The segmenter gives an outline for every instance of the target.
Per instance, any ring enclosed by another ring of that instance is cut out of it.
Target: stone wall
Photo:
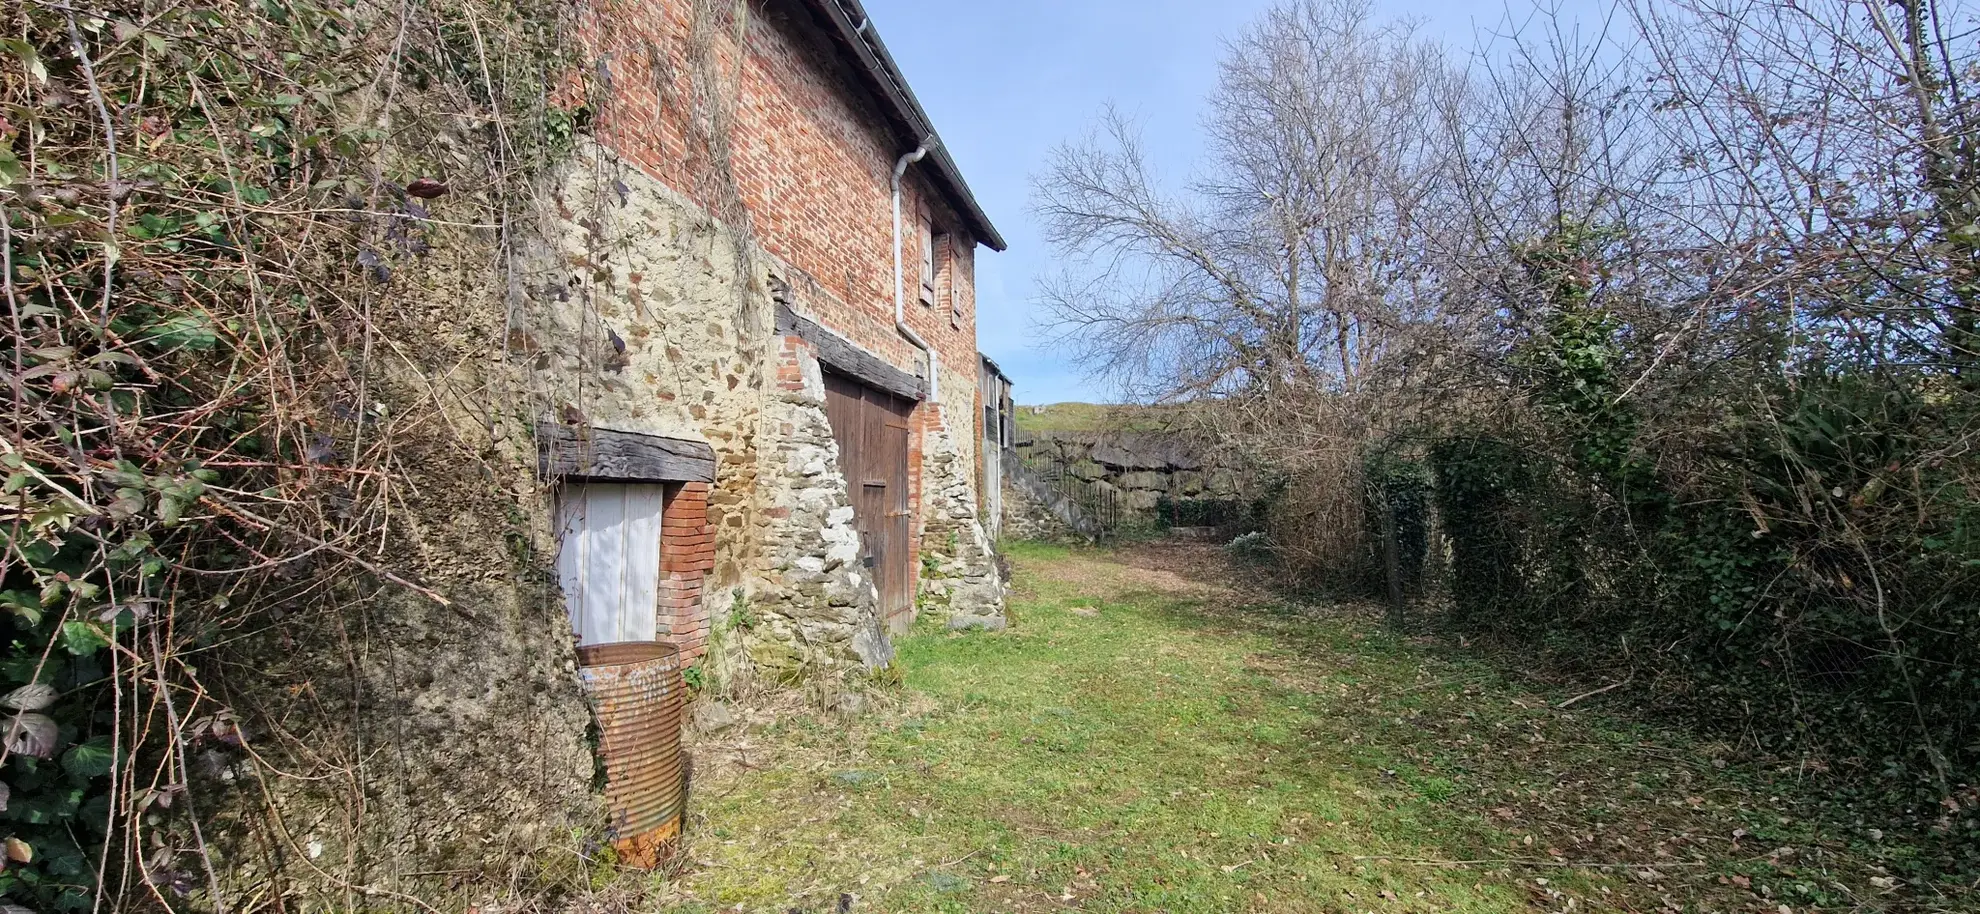
[[[733,634],[713,668],[789,682],[811,671],[832,674],[885,665],[892,657],[871,576],[859,564],[860,545],[829,422],[818,355],[803,339],[773,332],[773,287],[795,307],[827,321],[846,306],[800,272],[761,250],[738,250],[738,240],[684,198],[599,146],[586,144],[553,192],[556,231],[525,276],[530,296],[510,336],[512,354],[526,359],[529,378],[544,401],[593,425],[707,442],[718,455],[717,479],[706,500],[712,557],[694,589],[705,606],[677,608],[673,638],[698,651],[714,633]],[[946,418],[975,416],[976,384],[950,369],[945,353],[941,404],[925,403],[915,411],[909,474],[916,546],[929,558],[917,567],[922,589],[946,610],[987,622],[1001,610],[1003,590],[975,509],[973,423],[953,434]],[[925,372],[925,362],[901,366]]]
[[[921,542],[922,570],[921,594],[924,605],[947,610],[949,628],[1000,630],[1006,627],[1004,612],[1005,588],[990,541],[978,515],[974,460],[957,446],[956,435],[939,425],[923,435],[923,480],[927,493]]]
[[[750,602],[754,618],[744,630],[743,649],[756,667],[788,682],[809,672],[839,670],[858,663],[873,669],[890,664],[893,651],[878,615],[878,596],[872,579],[859,564],[860,544],[847,485],[838,467],[838,450],[825,410],[825,388],[819,364],[807,343],[796,337],[781,337],[777,379],[765,413],[767,449],[759,477],[757,535],[761,538],[766,567]]]
[[[200,668],[216,694],[193,705],[202,716],[227,707],[238,723],[238,744],[202,739],[190,779],[223,890],[240,903],[272,898],[295,910],[338,910],[381,903],[393,894],[440,898],[483,875],[500,882],[520,860],[573,860],[585,841],[603,835],[605,820],[568,615],[555,583],[552,512],[537,471],[532,418],[549,405],[528,378],[532,359],[510,349],[508,301],[493,234],[435,224],[426,231],[433,253],[399,269],[381,290],[371,331],[379,354],[367,379],[324,394],[362,403],[343,426],[321,429],[343,449],[356,439],[389,443],[394,457],[388,542],[364,546],[365,556],[426,593],[368,575],[343,575],[322,594],[296,593],[293,614],[275,613],[271,625],[219,640]],[[332,453],[321,471],[338,473],[343,458]],[[444,200],[434,204],[442,218],[461,216]]]
[[[870,665],[889,653],[864,632],[863,571],[834,557],[855,543],[835,459],[819,460],[828,440],[804,440],[827,426],[779,371],[816,372],[815,353],[788,353],[774,329],[771,277],[795,310],[893,366],[925,376],[928,360],[894,328],[892,166],[917,141],[878,109],[866,74],[827,31],[818,5],[804,0],[738,5],[710,0],[656,0],[584,11],[581,41],[611,81],[595,106],[595,145],[582,150],[553,217],[565,228],[554,299],[540,302],[559,321],[535,338],[556,349],[544,371],[589,422],[709,442],[718,454],[720,473],[708,503],[717,552],[702,593],[748,609],[727,661],[755,655],[780,672],[792,663],[833,669],[854,659]],[[913,546],[951,539],[941,519],[951,513],[950,473],[929,477],[925,449],[933,435],[947,435],[962,466],[974,466],[977,383],[974,264],[981,229],[924,164],[910,168],[902,182],[908,325],[935,347],[939,399],[914,410],[909,475]],[[915,278],[925,221],[938,244],[936,289],[925,301]],[[964,546],[931,567],[955,567],[964,585],[994,565]],[[712,605],[710,627],[720,633],[734,620]]]
[[[754,539],[746,534],[755,496],[771,308],[761,270],[729,233],[661,184],[598,145],[585,142],[546,190],[542,235],[524,245],[530,253],[520,277],[523,292],[508,333],[508,355],[535,396],[556,418],[623,430],[708,442],[718,457],[718,477],[707,503],[716,552],[704,586],[710,592],[744,585],[760,564]]]
[[[375,581],[340,581],[333,612],[306,624],[228,640],[214,663],[255,672],[227,696],[265,768],[225,745],[203,750],[197,768],[227,886],[279,904],[298,883],[297,909],[348,909],[449,892],[475,876],[583,867],[605,823],[568,614],[554,581],[556,486],[537,476],[533,426],[542,419],[706,442],[718,460],[713,484],[681,487],[665,512],[660,621],[691,657],[730,677],[850,676],[892,661],[825,413],[819,361],[804,342],[775,334],[771,275],[804,292],[794,306],[893,365],[922,374],[923,358],[892,327],[889,171],[903,141],[809,17],[784,0],[752,6],[741,30],[697,28],[704,0],[582,6],[581,71],[599,74],[589,138],[542,180],[537,212],[471,211],[457,196],[432,202],[431,254],[399,264],[377,293],[375,378],[341,380],[364,434],[332,428],[338,440],[390,441],[400,462],[390,498],[391,555],[363,551],[447,601]],[[997,620],[1003,592],[975,515],[975,238],[917,170],[907,178],[907,212],[927,215],[954,243],[936,302],[910,301],[909,324],[938,347],[941,401],[917,408],[911,476],[919,539],[931,549],[929,592],[959,618]],[[912,230],[905,262],[919,261]]]
[[[394,500],[392,569],[449,598],[446,605],[383,582],[347,582],[335,598],[341,613],[319,624],[229,643],[227,665],[257,670],[252,681],[226,695],[261,756],[306,777],[276,777],[221,749],[204,762],[201,796],[213,799],[214,850],[229,886],[249,895],[276,877],[319,897],[342,898],[343,885],[434,895],[445,881],[417,874],[478,871],[602,837],[605,820],[570,623],[552,571],[556,488],[537,476],[533,424],[540,417],[707,442],[718,456],[715,483],[677,486],[663,515],[661,630],[714,671],[776,683],[854,675],[893,660],[872,584],[857,561],[860,545],[827,418],[819,362],[804,341],[772,335],[767,278],[777,261],[737,249],[735,236],[656,181],[588,143],[544,190],[539,234],[521,239],[512,295],[504,295],[486,237],[433,238],[440,252],[399,275],[379,319],[382,338],[403,341],[368,399],[377,405],[374,435],[392,437],[407,484]]]
[[[1054,509],[1046,493],[1036,490],[1018,477],[1022,467],[1009,467],[1003,478],[1003,513],[1001,534],[1003,541],[1074,542],[1088,539]]]
[[[1220,500],[1239,496],[1239,476],[1234,470],[1205,461],[1181,436],[1145,432],[1093,433],[1054,432],[1020,437],[1017,446],[1020,458],[1036,466],[1058,464],[1073,476],[1118,490],[1124,508],[1150,517],[1165,497],[1173,501],[1193,499]]]

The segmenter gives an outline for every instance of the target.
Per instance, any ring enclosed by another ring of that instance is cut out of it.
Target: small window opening
[[[949,237],[945,246],[947,253],[947,293],[951,325],[957,329],[962,329],[964,322],[964,300],[961,269],[962,263],[959,251],[954,245],[953,238]]]
[[[921,223],[921,292],[920,301],[925,306],[931,306],[935,303],[938,273],[938,246],[946,242],[946,236],[935,235],[931,222],[925,219]]]
[[[657,640],[659,584],[665,486],[654,484],[592,483],[570,485],[558,495],[559,543],[557,565],[572,624],[581,646]]]

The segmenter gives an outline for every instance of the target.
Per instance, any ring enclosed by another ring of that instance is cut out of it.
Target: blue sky
[[[1051,271],[1052,259],[1027,208],[1031,182],[1055,145],[1084,135],[1103,106],[1113,102],[1139,121],[1157,162],[1169,177],[1184,177],[1202,149],[1197,135],[1204,97],[1213,89],[1224,42],[1271,5],[1268,0],[864,0],[864,5],[985,209],[1011,245],[1007,253],[982,252],[977,261],[979,345],[1013,377],[1021,403],[1112,400],[1113,392],[1086,381],[1077,365],[1039,346],[1036,282]],[[1420,19],[1427,35],[1469,47],[1476,28],[1496,26],[1502,19],[1500,4],[1439,0],[1375,0],[1381,14]]]

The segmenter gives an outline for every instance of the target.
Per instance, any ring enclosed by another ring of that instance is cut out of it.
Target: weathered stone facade
[[[995,560],[994,550],[979,518],[974,467],[956,445],[956,435],[939,425],[924,434],[923,455],[924,487],[928,494],[921,544],[923,567],[921,590],[924,602],[947,609],[949,628],[1001,630],[1007,626],[1004,611],[1005,587]]]
[[[701,585],[705,634],[676,630],[679,641],[721,635],[717,667],[790,678],[806,670],[843,671],[887,663],[885,606],[878,605],[818,380],[823,354],[776,329],[775,309],[784,304],[874,360],[921,379],[923,392],[912,413],[907,466],[910,594],[925,576],[972,615],[990,619],[1002,605],[1002,586],[973,508],[978,429],[975,258],[979,246],[1003,247],[940,143],[902,175],[899,253],[907,275],[896,277],[892,182],[895,163],[934,134],[870,26],[828,0],[773,0],[746,8],[703,0],[653,0],[583,19],[584,42],[612,78],[595,108],[594,138],[569,171],[555,214],[560,257],[529,288],[559,326],[531,335],[550,357],[542,373],[591,424],[707,442],[718,454],[718,474],[708,502],[715,558]],[[933,349],[933,359],[895,326],[896,293],[905,297],[904,323]],[[919,275],[925,253],[936,266],[928,284]]]
[[[824,402],[820,355],[805,340],[773,331],[773,287],[826,322],[840,305],[818,286],[784,279],[801,273],[727,230],[687,200],[598,145],[587,144],[551,194],[554,227],[524,282],[530,295],[510,335],[511,354],[525,360],[542,399],[591,425],[707,442],[718,455],[717,479],[706,497],[708,562],[693,580],[667,580],[679,590],[663,630],[698,659],[716,629],[734,633],[717,669],[779,681],[884,666],[893,658],[870,572],[860,566],[861,545]],[[972,456],[958,444],[974,437],[949,431],[946,415],[973,416],[973,399],[957,409],[926,404],[916,411],[917,445],[911,452],[917,544],[929,560],[914,563],[944,607],[985,627],[1000,627],[1003,588],[975,510]],[[972,387],[952,378],[950,388],[968,394]]]
[[[874,669],[891,663],[892,649],[880,620],[873,578],[859,566],[860,544],[846,482],[838,467],[838,451],[825,410],[825,391],[819,363],[801,339],[782,339],[777,379],[766,413],[769,446],[761,476],[757,530],[763,541],[765,573],[752,604],[762,615],[746,639],[746,653],[758,668],[786,679],[804,673],[807,667],[831,669],[855,662]]]
[[[1022,458],[1035,464],[1056,463],[1072,476],[1116,490],[1125,509],[1150,515],[1164,497],[1176,501],[1191,499],[1229,499],[1238,495],[1238,477],[1235,471],[1206,461],[1177,436],[1140,432],[1108,433],[1058,433],[1021,437],[1016,446]]]
[[[350,581],[343,612],[293,640],[234,644],[266,689],[232,697],[263,751],[315,766],[310,776],[250,783],[238,754],[213,762],[235,792],[215,815],[214,850],[231,886],[256,887],[283,868],[321,892],[330,908],[441,892],[461,873],[583,864],[606,823],[567,600],[555,584],[558,480],[539,473],[532,431],[543,422],[664,437],[713,449],[713,481],[670,481],[660,524],[658,630],[709,676],[781,681],[858,675],[893,660],[825,406],[820,352],[776,330],[773,286],[794,289],[789,305],[877,359],[947,394],[919,400],[913,414],[909,501],[919,542],[946,544],[932,565],[953,612],[997,619],[1003,592],[974,516],[975,248],[1000,244],[958,180],[923,165],[909,171],[902,191],[911,226],[927,220],[950,253],[930,301],[910,300],[907,324],[936,349],[935,366],[894,327],[890,181],[893,164],[933,130],[882,105],[872,77],[845,44],[839,4],[798,0],[720,6],[750,14],[709,28],[705,0],[643,0],[583,6],[578,69],[597,76],[586,133],[541,179],[538,211],[475,215],[475,223],[435,221],[430,255],[398,265],[376,307],[385,379],[360,401],[366,416],[405,440],[395,450],[408,485],[392,490],[392,565],[446,600]],[[904,262],[920,261],[919,232],[908,232]]]

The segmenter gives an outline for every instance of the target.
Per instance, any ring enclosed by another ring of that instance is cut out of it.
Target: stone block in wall
[[[892,649],[878,615],[878,596],[869,577],[858,563],[859,541],[846,482],[838,468],[837,451],[824,405],[824,382],[815,356],[804,339],[781,337],[776,367],[780,381],[764,408],[764,421],[779,432],[763,444],[756,496],[763,507],[758,513],[763,575],[751,597],[752,613],[762,621],[745,634],[745,652],[759,673],[775,681],[792,681],[815,672],[883,667],[892,662]]]
[[[1183,471],[1173,474],[1172,478],[1175,491],[1185,496],[1193,496],[1198,495],[1205,491],[1207,481],[1203,473],[1195,471]]]
[[[1006,626],[1004,611],[1005,589],[989,539],[977,517],[973,466],[962,454],[940,411],[933,418],[922,439],[925,521],[921,541],[922,573],[919,591],[924,605],[941,605],[949,610],[949,628],[1000,630]]]
[[[1078,478],[1088,480],[1098,480],[1106,477],[1107,471],[1103,465],[1090,460],[1083,460],[1070,466],[1068,472]]]
[[[1123,506],[1132,511],[1149,511],[1157,507],[1161,498],[1161,493],[1153,490],[1133,490],[1125,492],[1121,497]]]
[[[1238,494],[1238,479],[1235,471],[1225,468],[1220,468],[1211,472],[1204,490],[1214,497],[1228,497]]]
[[[1118,445],[1109,443],[1095,446],[1091,450],[1091,459],[1118,470],[1141,468],[1141,462],[1125,448]]]
[[[1135,471],[1122,474],[1114,483],[1120,488],[1130,490],[1143,490],[1166,491],[1170,488],[1168,474],[1152,471]]]

